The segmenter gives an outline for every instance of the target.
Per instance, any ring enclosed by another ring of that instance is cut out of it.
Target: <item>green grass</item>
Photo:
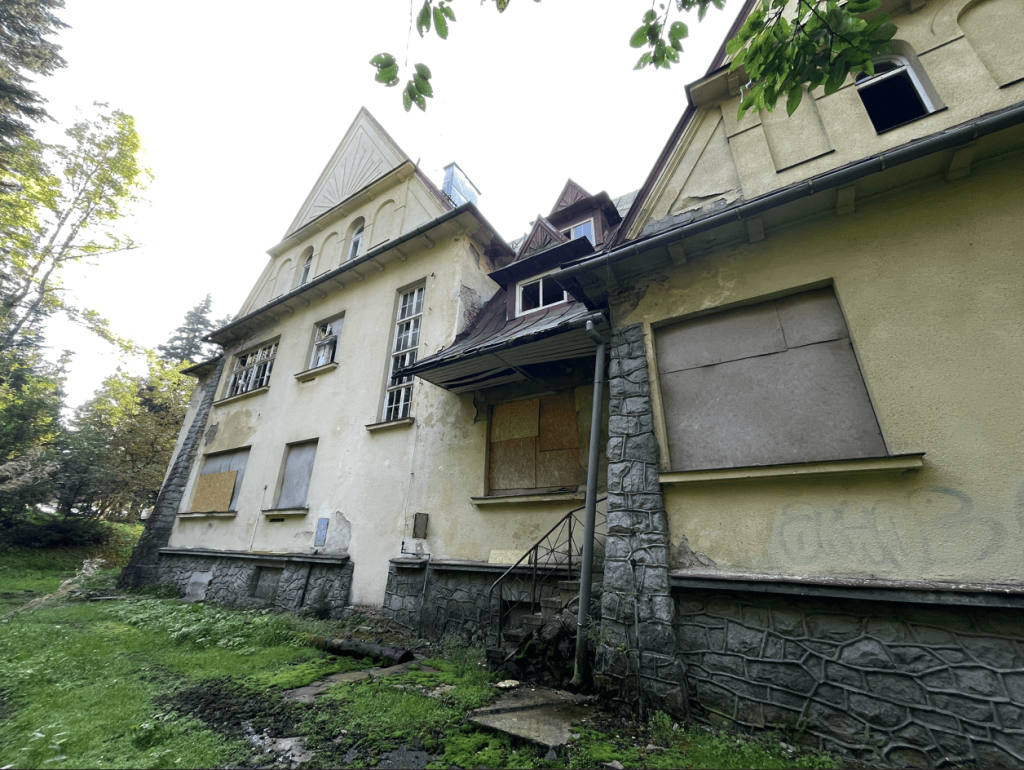
[[[369,667],[374,661],[328,655],[307,644],[305,635],[341,636],[364,619],[352,619],[344,626],[293,615],[238,610],[137,594],[120,601],[94,603],[59,598],[0,622],[0,767],[188,768],[270,764],[273,758],[256,756],[247,734],[302,735],[315,754],[306,767],[374,766],[384,752],[406,745],[438,756],[431,768],[588,768],[615,760],[630,768],[823,768],[839,766],[829,755],[791,755],[777,742],[753,741],[699,728],[678,731],[664,714],[655,714],[646,724],[635,724],[600,714],[578,728],[578,735],[556,760],[547,760],[535,746],[466,723],[466,713],[496,698],[495,677],[482,666],[483,651],[453,642],[399,676],[334,685],[310,705],[283,699],[282,691],[307,685],[333,673]],[[82,553],[8,553],[0,555],[0,576],[5,590],[26,585],[50,592],[79,566]],[[111,590],[118,570],[106,570],[85,581],[87,589]],[[662,748],[647,751],[649,742]]]

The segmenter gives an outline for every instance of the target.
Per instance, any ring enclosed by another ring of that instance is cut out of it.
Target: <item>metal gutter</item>
[[[386,242],[363,256],[347,262],[334,269],[324,273],[293,289],[287,293],[269,301],[255,310],[212,332],[202,339],[215,342],[214,337],[232,329],[257,317],[261,314],[313,288],[374,259],[390,250],[426,233],[464,213],[470,213],[488,230],[493,234],[492,242],[497,239],[499,249],[504,248],[509,256],[515,254],[474,204],[465,203],[406,233],[394,240]]]
[[[1024,102],[967,124],[929,136],[897,148],[822,174],[740,204],[706,218],[671,229],[646,239],[604,253],[586,261],[566,266],[552,274],[556,281],[574,278],[581,273],[611,264],[713,229],[720,226],[758,215],[766,211],[827,190],[843,186],[862,178],[942,151],[965,145],[982,137],[1024,123]]]

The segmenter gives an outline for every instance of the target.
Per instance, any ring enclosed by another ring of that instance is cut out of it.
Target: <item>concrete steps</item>
[[[539,601],[541,611],[528,615],[521,616],[519,620],[521,626],[505,629],[500,640],[501,647],[487,650],[489,667],[495,668],[511,655],[523,642],[528,637],[564,611],[577,606],[579,596],[580,580],[563,580],[554,585],[547,585],[542,588],[542,597]],[[595,572],[592,588],[592,598],[599,599],[602,592],[603,573]]]

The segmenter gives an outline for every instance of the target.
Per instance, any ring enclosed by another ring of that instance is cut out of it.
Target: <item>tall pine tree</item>
[[[166,344],[157,346],[162,358],[170,362],[179,363],[184,361],[199,362],[216,355],[216,347],[202,341],[204,337],[224,322],[219,321],[215,324],[210,318],[211,302],[211,295],[207,293],[206,298],[186,313],[183,324],[174,331]]]

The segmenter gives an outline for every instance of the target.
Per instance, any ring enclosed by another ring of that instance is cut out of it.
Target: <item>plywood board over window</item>
[[[499,405],[492,410],[488,487],[491,494],[515,494],[577,486],[580,473],[579,432],[574,393],[567,392]]]
[[[655,331],[659,376],[672,470],[689,470],[781,464],[883,456],[887,453],[836,296],[830,287],[663,326]]]
[[[190,510],[192,512],[223,512],[236,511],[249,453],[249,447],[207,456],[204,461]]]

